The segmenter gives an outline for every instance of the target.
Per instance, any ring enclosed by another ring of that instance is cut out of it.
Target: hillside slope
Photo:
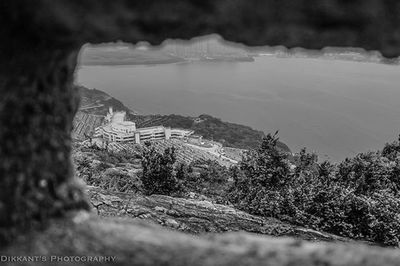
[[[100,90],[94,89],[90,89],[83,86],[75,86],[81,96],[81,101],[79,111],[99,115],[106,115],[108,111],[109,107],[113,107],[114,110],[122,111],[126,111],[128,113],[134,113],[134,111],[125,106],[122,102],[106,93]]]
[[[200,135],[207,139],[213,140],[221,143],[225,146],[229,147],[245,149],[257,148],[265,135],[262,131],[255,130],[248,126],[227,122],[209,115],[203,114],[198,117],[190,117],[172,114],[170,115],[131,115],[130,119],[137,122],[138,127],[144,127],[160,125],[171,127],[181,128],[194,130],[195,134]],[[278,147],[285,151],[290,152],[289,146],[280,141]]]
[[[85,115],[78,113],[74,122],[75,128],[77,128],[79,123],[84,124],[87,130],[76,132],[74,134],[82,137],[76,139],[83,138],[84,134],[89,135],[99,123],[90,123],[82,122],[82,120],[97,120],[97,118],[92,116],[105,116],[110,106],[117,111],[126,111],[128,120],[136,122],[137,127],[149,127],[162,125],[168,127],[189,129],[194,130],[195,134],[200,135],[207,139],[213,140],[222,143],[224,146],[243,149],[257,148],[265,134],[261,131],[255,130],[248,126],[222,121],[222,120],[203,113],[198,117],[192,117],[172,114],[168,115],[141,115],[127,107],[119,100],[102,91],[95,89],[89,89],[83,86],[76,86],[81,96],[81,105],[79,111],[85,113]],[[279,141],[279,147],[285,151],[290,152],[289,146]]]
[[[81,97],[80,107],[77,113],[74,118],[73,123],[72,138],[76,140],[85,140],[94,133],[94,129],[99,126],[103,123],[104,117],[107,113],[110,106],[115,110],[121,111],[125,111],[129,114],[130,113],[135,113],[127,107],[120,101],[112,97],[106,93],[102,91],[95,89],[89,89],[83,86],[78,86],[78,85],[74,87],[79,93]]]
[[[344,47],[326,47],[322,49],[318,50],[313,50],[301,48],[293,48],[289,49],[283,46],[275,46],[273,47],[267,46],[263,47],[259,47],[247,49],[249,53],[255,55],[267,55],[286,58],[314,58],[332,60],[352,61],[361,62],[388,64],[399,65],[400,59],[396,58],[390,59],[383,57],[381,53],[377,51],[368,51],[362,48]]]

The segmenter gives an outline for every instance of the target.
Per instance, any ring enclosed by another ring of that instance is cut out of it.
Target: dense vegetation
[[[157,152],[155,148],[150,146],[150,144],[147,144],[147,148],[143,150],[141,164],[142,162],[143,171],[140,177],[143,184],[144,192],[149,195],[154,194],[161,194],[168,195],[179,192],[181,190],[179,181],[174,173],[174,165],[176,161],[175,150],[174,148],[169,148],[165,149],[164,153]]]
[[[170,148],[158,153],[151,145],[136,154],[106,152],[100,149],[89,150],[96,155],[97,162],[81,157],[77,162],[78,171],[87,183],[112,190],[150,194],[162,194],[183,197],[203,197],[214,202],[231,204],[244,211],[257,215],[276,218],[298,225],[355,239],[370,241],[384,245],[399,246],[400,242],[400,140],[386,145],[381,151],[363,153],[337,164],[326,162],[318,163],[317,156],[309,153],[304,149],[292,159],[277,146],[278,140],[277,136],[268,134],[259,147],[244,154],[241,162],[236,166],[228,169],[212,161],[197,161],[188,165],[176,162],[175,150]],[[140,164],[142,171],[134,175],[129,171],[124,171],[126,164]],[[116,167],[123,164],[123,168]]]
[[[187,166],[184,164],[180,164],[178,170],[177,175],[182,184],[183,188],[186,193],[193,193],[197,195],[202,195],[217,203],[227,203],[227,202],[224,196],[230,183],[230,171],[225,167],[220,165],[214,161],[209,160],[207,161],[196,161]]]
[[[278,139],[276,135],[267,135],[258,149],[247,152],[238,166],[228,169],[212,162],[197,162],[193,165],[187,166],[183,164],[176,166],[173,175],[171,167],[170,173],[181,192],[192,192],[204,195],[217,202],[224,203],[230,202],[240,209],[253,214],[269,217],[274,217],[295,224],[347,237],[374,242],[384,245],[398,246],[400,242],[400,201],[399,197],[400,185],[400,140],[386,145],[382,151],[360,154],[337,165],[327,162],[317,163],[317,155],[309,153],[304,149],[289,161],[288,155],[277,148]],[[157,187],[157,181],[150,186]],[[170,190],[169,195],[178,191]],[[164,156],[169,154],[166,149]]]
[[[224,194],[228,187],[229,171],[226,167],[222,166],[215,161],[207,160],[198,160],[193,162],[188,165],[177,161],[177,156],[175,148],[169,147],[161,151],[157,150],[155,146],[148,143],[144,147],[135,151],[117,151],[109,150],[107,147],[99,148],[95,146],[90,147],[86,147],[75,144],[73,156],[78,176],[88,185],[97,186],[111,191],[141,193],[148,195],[155,194],[160,194],[183,197],[198,197],[218,202],[227,202],[224,199]]]
[[[297,157],[295,168],[291,167],[286,155],[280,152],[276,147],[277,137],[268,135],[259,148],[246,154],[239,166],[238,173],[234,176],[235,182],[228,193],[228,197],[238,208],[253,214],[274,217],[293,223],[343,236],[375,242],[385,245],[399,246],[400,242],[400,201],[399,197],[400,179],[400,142],[389,143],[382,151],[360,154],[337,165],[325,162],[318,165],[315,154],[308,154],[304,148]]]
[[[223,201],[223,196],[227,188],[229,177],[229,173],[227,168],[218,164],[217,162],[209,160],[205,161],[201,160],[193,162],[188,165],[184,163],[176,163],[175,148],[166,148],[163,153],[157,152],[155,148],[150,145],[152,144],[147,144],[147,148],[143,150],[141,160],[143,171],[140,177],[143,184],[143,189],[145,193],[149,195],[154,194],[160,194],[186,197],[190,193],[193,195],[201,195],[219,202]]]
[[[103,188],[108,190],[122,192],[141,192],[143,188],[141,181],[134,170],[137,170],[140,163],[140,158],[137,154],[122,152],[113,152],[106,149],[99,148],[95,146],[91,147],[82,147],[76,144],[74,146],[73,159],[76,166],[77,174],[86,184]]]

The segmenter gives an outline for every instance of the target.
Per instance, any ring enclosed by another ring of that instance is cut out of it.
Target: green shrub
[[[230,174],[228,169],[214,161],[209,160],[207,161],[199,161],[191,163],[189,166],[184,166],[185,170],[185,174],[179,176],[184,176],[182,179],[182,184],[186,192],[194,192],[208,197],[212,199],[218,203],[226,203],[226,200],[224,198],[224,194],[228,187]],[[177,175],[184,171],[178,169]],[[198,169],[195,171],[192,169]]]
[[[234,183],[227,194],[228,199],[240,209],[254,214],[278,218],[292,223],[343,236],[375,242],[386,245],[398,246],[400,242],[400,201],[399,197],[400,177],[399,142],[387,144],[382,152],[372,152],[360,154],[337,165],[325,162],[318,165],[316,155],[307,153],[304,148],[294,159],[295,169],[287,159],[287,155],[281,153],[277,146],[278,139],[276,134],[267,136],[258,150],[247,153],[234,174]]]
[[[124,171],[115,168],[107,169],[99,179],[99,183],[98,186],[104,189],[112,191],[125,192],[136,192],[140,191],[142,186],[141,182],[137,176],[130,175]]]
[[[164,153],[160,153],[155,150],[155,148],[148,145],[148,147],[143,150],[141,163],[142,163],[143,170],[141,178],[143,185],[144,191],[147,195],[156,194],[171,195],[177,193],[181,190],[180,182],[179,181],[174,174],[174,163],[176,162],[175,149],[173,148],[169,148],[165,149]]]

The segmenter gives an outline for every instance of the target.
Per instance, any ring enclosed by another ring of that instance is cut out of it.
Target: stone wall
[[[150,0],[142,1],[120,0],[4,0],[0,2],[0,95],[0,241],[35,226],[42,226],[53,217],[64,215],[68,210],[88,208],[85,194],[74,179],[70,159],[70,135],[73,116],[76,112],[77,98],[72,88],[73,76],[77,54],[81,46],[88,42],[96,43],[122,40],[130,42],[146,41],[157,45],[167,38],[187,38],[215,32],[230,40],[252,45],[285,45],[289,47],[321,48],[325,46],[358,46],[368,49],[379,49],[387,58],[400,55],[400,2],[395,0],[235,0],[172,0],[164,1]],[[207,245],[204,239],[197,242],[193,238],[193,254]],[[241,256],[253,255],[259,251],[239,251],[236,241],[232,247]],[[179,236],[177,242],[183,245],[187,238]],[[197,259],[206,261],[208,257],[192,257]],[[172,258],[172,253],[167,253],[165,259]],[[312,249],[318,253],[318,248],[313,245]],[[187,264],[191,257],[185,256]],[[279,257],[280,250],[274,250]]]

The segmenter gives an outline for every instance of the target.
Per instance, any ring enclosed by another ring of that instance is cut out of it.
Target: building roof
[[[123,121],[121,122],[117,122],[113,124],[124,126],[135,126],[135,123],[131,121]]]

